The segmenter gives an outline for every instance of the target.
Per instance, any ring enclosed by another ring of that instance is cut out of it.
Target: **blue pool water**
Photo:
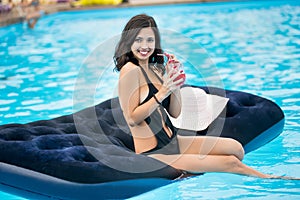
[[[99,80],[90,73],[91,81],[95,79],[98,84],[93,101],[98,102],[115,95],[109,86],[116,85],[118,74],[107,69],[101,68],[103,55],[93,57],[91,53],[98,49],[113,48],[111,38],[117,37],[130,17],[136,14],[143,13],[153,15],[163,30],[162,38],[166,38],[165,47],[177,54],[193,53],[200,56],[202,60],[192,57],[185,64],[189,84],[215,84],[215,80],[227,89],[240,90],[260,95],[275,101],[285,111],[286,123],[283,133],[272,142],[245,156],[245,163],[265,173],[300,177],[300,77],[300,4],[296,1],[255,1],[249,2],[194,4],[145,7],[112,9],[76,12],[66,12],[45,16],[39,22],[34,30],[28,30],[24,23],[0,28],[0,124],[15,123],[24,123],[41,119],[47,119],[73,112],[73,94],[76,82],[80,76],[79,70],[88,65],[87,58],[97,63],[106,75]],[[206,175],[186,179],[131,199],[293,199],[300,199],[300,181],[266,180],[223,173],[211,173]],[[23,198],[0,192],[0,199],[21,199]],[[199,74],[194,72],[189,62],[196,63]],[[202,51],[193,51],[200,46],[204,48],[207,54]]]

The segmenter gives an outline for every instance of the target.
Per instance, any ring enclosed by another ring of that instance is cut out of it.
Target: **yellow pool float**
[[[121,1],[123,0],[80,0],[75,2],[74,1],[74,5],[79,6],[94,5],[117,5],[123,2]]]

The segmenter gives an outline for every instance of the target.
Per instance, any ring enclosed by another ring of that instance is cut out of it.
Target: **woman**
[[[204,136],[183,136],[177,135],[177,130],[171,123],[166,111],[173,117],[177,118],[181,111],[181,100],[180,87],[184,81],[184,77],[179,75],[184,72],[177,70],[176,66],[180,64],[174,55],[170,55],[170,59],[165,68],[161,50],[160,35],[156,23],[152,17],[143,14],[132,17],[123,30],[121,38],[116,48],[114,59],[116,64],[116,70],[120,71],[119,82],[119,99],[124,116],[133,136],[135,151],[138,154],[144,154],[161,161],[175,168],[190,172],[227,172],[264,178],[282,178],[261,173],[247,166],[241,162],[244,156],[244,151],[242,145],[235,140],[228,138],[223,138]]]
[[[29,28],[33,29],[35,26],[37,22],[41,16],[40,9],[40,4],[39,0],[34,0],[30,1],[26,0],[22,0],[21,3],[22,6],[25,12],[26,18],[27,23]]]

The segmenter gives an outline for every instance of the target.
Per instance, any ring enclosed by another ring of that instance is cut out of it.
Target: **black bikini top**
[[[149,90],[147,97],[143,101],[141,104],[145,103],[147,101],[153,97],[158,91],[158,90],[153,84],[150,80],[148,76],[147,75],[147,74],[144,69],[140,66],[140,67],[145,78],[146,79]],[[161,105],[166,109],[170,108],[169,107],[170,101],[170,95],[162,101]],[[154,73],[161,83],[163,83],[162,79],[154,72]]]

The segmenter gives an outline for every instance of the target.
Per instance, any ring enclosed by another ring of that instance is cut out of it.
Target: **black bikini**
[[[157,110],[153,111],[150,116],[145,119],[145,121],[149,126],[153,133],[154,133],[157,140],[157,146],[149,151],[143,152],[143,154],[168,154],[166,155],[175,154],[180,154],[178,142],[176,134],[177,134],[177,130],[172,124],[164,108],[167,109],[169,108],[170,100],[170,96],[169,96],[165,99],[164,99],[159,107],[160,112]],[[146,98],[141,104],[145,103],[147,101],[153,97],[158,91],[157,89],[152,83],[148,77],[146,73],[142,67],[140,67],[142,71],[147,82],[147,83],[149,90],[148,96]],[[164,129],[162,125],[162,120],[161,115],[162,113],[163,121],[165,122],[166,126],[170,128],[172,134],[170,137]],[[159,76],[155,73],[153,73],[157,76],[161,83],[162,83],[162,81]]]

